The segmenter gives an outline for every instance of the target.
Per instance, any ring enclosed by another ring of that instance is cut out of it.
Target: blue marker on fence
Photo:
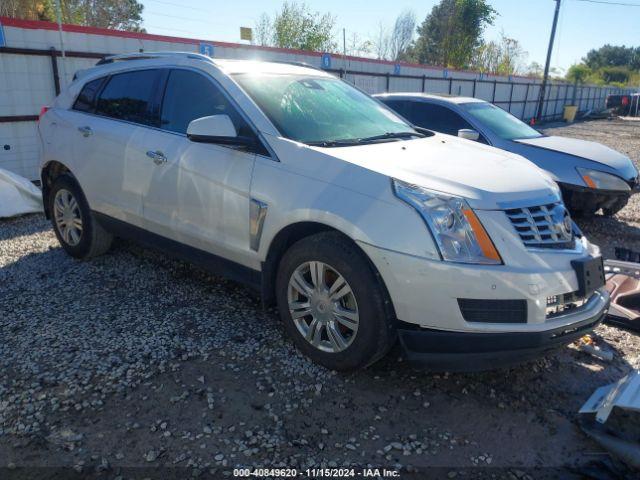
[[[331,55],[328,53],[323,53],[321,58],[321,62],[322,68],[327,69],[331,69],[331,60],[332,62]]]
[[[1,23],[0,24],[0,47],[2,47],[6,46],[5,37],[3,27]]]
[[[211,44],[204,43],[200,43],[199,46],[199,53],[210,57],[214,57],[214,46]]]

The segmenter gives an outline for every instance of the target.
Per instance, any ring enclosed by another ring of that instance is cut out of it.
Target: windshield
[[[238,74],[234,77],[240,85],[262,110],[284,137],[304,143],[325,146],[339,146],[362,143],[366,141],[387,141],[421,135],[390,110],[365,94],[336,78],[304,75],[262,74]]]
[[[468,103],[462,105],[473,117],[492,131],[501,138],[508,140],[536,138],[542,136],[538,131],[532,128],[509,113],[500,108],[488,103]]]

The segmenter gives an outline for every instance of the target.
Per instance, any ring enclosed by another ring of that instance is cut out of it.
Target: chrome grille
[[[533,248],[572,248],[574,236],[571,219],[566,209],[562,203],[553,203],[544,205],[522,208],[507,209],[505,212],[525,246]]]

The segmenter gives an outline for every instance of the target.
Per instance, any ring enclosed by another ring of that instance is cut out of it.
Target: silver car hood
[[[396,179],[445,193],[462,196],[467,199],[472,207],[479,209],[501,209],[506,205],[523,203],[528,206],[544,203],[551,203],[560,199],[558,187],[548,174],[523,157],[498,149],[448,135],[437,134],[426,138],[400,142],[393,142],[329,149],[313,148],[331,156]]]
[[[628,179],[636,176],[637,172],[631,160],[626,156],[614,150],[599,143],[572,138],[552,136],[543,136],[538,138],[515,140],[516,142],[540,148],[563,153],[583,158],[606,165],[619,171]]]

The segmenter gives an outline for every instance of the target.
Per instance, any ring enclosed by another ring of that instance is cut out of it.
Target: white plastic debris
[[[577,349],[584,352],[588,353],[593,356],[601,360],[606,361],[612,361],[614,357],[613,351],[604,348],[596,344],[592,336],[587,334],[582,337],[574,342]]]
[[[628,411],[640,412],[640,370],[635,370],[624,377],[617,382],[609,385],[598,388],[581,408],[579,413],[584,414],[595,413],[597,421],[602,424],[606,422],[610,414],[615,406]]]
[[[0,169],[0,218],[6,218],[28,213],[42,212],[43,210],[41,193],[40,189],[27,179],[4,169]]]

